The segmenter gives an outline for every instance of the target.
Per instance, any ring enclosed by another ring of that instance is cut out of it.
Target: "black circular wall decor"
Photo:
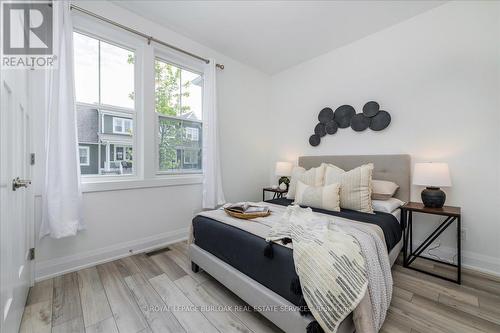
[[[363,107],[363,114],[367,117],[373,117],[379,112],[380,108],[380,107],[378,103],[374,101],[369,101],[371,102],[367,102]]]
[[[354,115],[351,121],[351,128],[355,131],[360,132],[365,130],[370,126],[371,120],[373,118],[369,118],[364,115],[364,113],[359,113]]]
[[[335,110],[334,115],[334,119],[337,123],[339,128],[346,128],[350,126],[350,124],[352,117],[356,114],[355,110],[352,106],[348,105],[342,105]]]
[[[380,110],[372,119],[371,117],[370,129],[374,130],[375,131],[380,131],[388,127],[391,121],[391,117],[389,113],[386,111]]]
[[[334,113],[332,109],[328,107],[326,107],[322,109],[319,114],[318,117],[319,122],[325,124],[330,121],[334,119]]]
[[[327,134],[325,126],[326,125],[322,123],[318,123],[315,127],[314,131],[315,135],[319,135],[317,136],[322,137],[326,135]]]
[[[314,134],[310,136],[309,141],[310,145],[313,146],[317,146],[319,145],[321,140],[319,136],[315,134]]]
[[[338,127],[337,123],[333,120],[332,120],[328,122],[327,122],[325,126],[326,130],[326,133],[331,135],[336,133],[338,129]]]
[[[345,128],[350,127],[357,132],[361,132],[369,128],[374,131],[380,131],[388,127],[391,122],[391,115],[386,111],[380,110],[380,104],[374,101],[368,101],[363,107],[363,112],[356,114],[355,108],[350,105],[341,105],[334,111],[328,107],[323,108],[319,113],[318,116],[319,123],[314,127],[314,134],[310,136],[309,140],[310,146],[318,146],[321,142],[321,138],[327,134],[332,135],[338,132],[338,128]]]

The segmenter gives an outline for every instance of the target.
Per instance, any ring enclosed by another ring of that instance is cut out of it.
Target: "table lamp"
[[[280,186],[283,182],[286,186],[285,190],[286,189],[288,189],[289,183],[290,181],[289,177],[291,176],[293,167],[292,163],[288,162],[276,162],[275,170],[275,174],[276,176],[280,176],[278,183]]]
[[[421,198],[425,207],[434,208],[442,208],[446,199],[446,194],[439,187],[449,187],[452,185],[450,175],[449,168],[447,163],[440,163],[426,162],[424,163],[416,163],[414,168],[413,181],[413,185],[426,186],[426,187],[421,193]]]

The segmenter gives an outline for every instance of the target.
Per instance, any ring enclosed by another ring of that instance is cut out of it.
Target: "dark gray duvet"
[[[289,301],[296,305],[301,305],[301,296],[293,292],[291,286],[292,282],[298,280],[294,265],[292,249],[278,245],[272,246],[273,257],[264,256],[264,252],[268,243],[262,238],[230,225],[202,216],[196,216],[193,220],[194,243],[199,247],[215,256]],[[400,240],[402,236],[402,229],[397,219],[391,214],[377,212],[373,214],[363,213],[355,211],[345,210],[335,212],[312,208],[314,211],[367,223],[371,223],[379,225],[383,231],[389,252]],[[268,202],[285,206],[289,205],[292,201],[284,198],[267,201]]]

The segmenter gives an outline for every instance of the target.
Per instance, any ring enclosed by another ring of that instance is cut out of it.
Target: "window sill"
[[[92,182],[82,182],[81,187],[83,193],[100,192],[108,191],[125,190],[160,187],[191,185],[201,184],[203,181],[203,176],[200,174],[185,174],[179,175],[163,176],[151,179],[140,180],[136,179],[116,180],[108,180]]]

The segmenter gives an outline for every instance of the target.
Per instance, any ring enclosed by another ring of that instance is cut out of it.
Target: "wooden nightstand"
[[[461,284],[461,211],[460,207],[445,206],[442,208],[427,208],[422,203],[410,202],[401,207],[402,217],[401,221],[403,228],[403,265],[408,268],[441,278],[450,281]],[[449,227],[454,223],[452,222],[456,222],[457,242],[457,264],[421,256],[422,253]],[[443,216],[445,217],[444,221],[436,228],[432,232],[413,252],[413,212],[419,213]],[[451,266],[456,267],[457,271],[457,279],[455,280],[445,277],[410,266],[417,257],[421,257],[436,262]]]
[[[265,194],[266,192],[270,192],[274,193],[273,195],[273,199],[280,198],[282,198],[284,194],[286,194],[288,190],[282,190],[278,188],[266,187],[264,188],[263,189],[263,201],[265,201]]]

